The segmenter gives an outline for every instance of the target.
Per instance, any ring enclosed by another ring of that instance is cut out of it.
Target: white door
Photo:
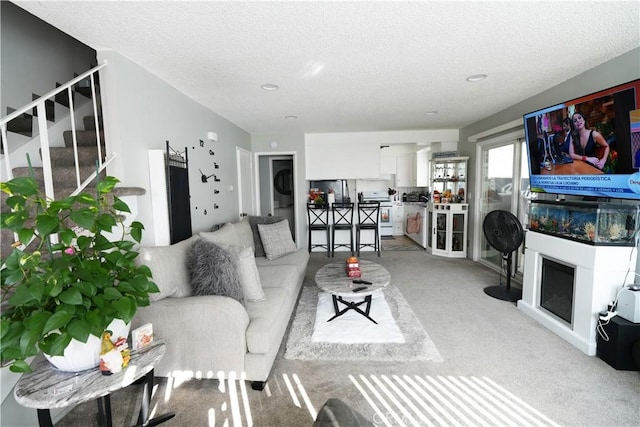
[[[254,215],[255,211],[252,194],[252,166],[251,153],[248,151],[240,148],[236,148],[237,165],[238,175],[238,187],[239,215],[242,218],[248,215]]]

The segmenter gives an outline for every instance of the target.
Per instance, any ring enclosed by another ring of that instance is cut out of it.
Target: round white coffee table
[[[354,310],[361,314],[373,322],[377,324],[375,320],[369,316],[372,298],[372,295],[381,292],[390,282],[390,274],[385,268],[375,262],[360,260],[361,277],[357,278],[347,276],[345,263],[341,262],[331,263],[324,266],[319,269],[315,276],[315,280],[318,287],[322,290],[332,295],[335,314],[333,317],[327,320],[329,322],[342,315],[349,310]],[[362,301],[355,301],[345,300],[344,297],[353,298],[363,297]],[[353,281],[365,281],[371,284],[355,283]],[[340,309],[339,303],[342,303],[345,307]],[[359,307],[364,305],[364,311]]]

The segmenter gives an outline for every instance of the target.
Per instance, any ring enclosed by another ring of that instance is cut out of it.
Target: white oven
[[[369,191],[362,192],[362,201],[379,201],[380,203],[379,232],[381,236],[392,236],[394,223],[393,212],[393,203],[387,192]]]

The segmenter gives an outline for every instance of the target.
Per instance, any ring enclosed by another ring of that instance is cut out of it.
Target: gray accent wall
[[[91,48],[41,20],[8,1],[0,1],[0,60],[1,66],[0,79],[1,105],[0,116],[7,116],[7,107],[19,108],[31,102],[33,92],[41,96],[56,88],[56,82],[63,84],[72,79],[75,73],[80,74],[92,68],[96,63],[96,52]]]
[[[249,134],[232,123],[189,98],[167,83],[113,50],[98,51],[99,62],[107,61],[108,65],[100,75],[103,88],[103,109],[107,150],[117,153],[118,157],[114,165],[108,168],[108,173],[118,177],[128,186],[138,186],[150,190],[148,156],[148,150],[164,149],[167,139],[175,150],[180,151],[188,148],[192,222],[193,233],[210,230],[213,225],[225,222],[237,221],[239,217],[236,147],[251,150],[251,139]],[[152,226],[154,218],[149,192],[138,199],[139,219],[145,225],[144,244],[154,245]],[[200,169],[207,175],[216,174],[220,182],[201,183]],[[209,131],[218,133],[218,140],[214,142],[206,140]],[[220,169],[214,169],[214,163],[218,163]],[[204,147],[200,147],[200,140],[204,141]],[[214,194],[215,189],[219,190],[219,194]],[[214,209],[216,203],[220,208]],[[212,157],[209,150],[215,153]]]
[[[458,148],[461,156],[470,156],[468,178],[468,188],[475,192],[476,180],[480,173],[476,168],[476,144],[469,141],[469,137],[519,119],[522,120],[524,114],[614,86],[640,78],[640,48],[636,48],[624,54],[573,78],[569,79],[563,83],[516,104],[498,113],[460,129],[460,141]],[[470,248],[473,248],[474,225],[471,219],[469,223]],[[471,197],[470,212],[476,210]],[[524,122],[521,123],[520,128],[524,128]]]

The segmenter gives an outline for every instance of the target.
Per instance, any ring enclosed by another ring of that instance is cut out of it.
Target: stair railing
[[[52,200],[56,198],[53,186],[53,177],[49,147],[49,135],[46,114],[45,101],[66,90],[68,95],[74,156],[77,189],[71,195],[79,194],[116,157],[115,153],[103,161],[98,112],[98,107],[95,86],[95,77],[99,70],[107,66],[107,61],[82,74],[8,115],[0,119],[0,129],[2,140],[5,166],[8,179],[13,178],[7,135],[7,124],[12,120],[31,110],[36,107],[44,179],[45,195]],[[72,86],[88,78],[90,80],[98,155],[98,163],[95,172],[82,182],[79,166],[77,141],[73,100]]]

